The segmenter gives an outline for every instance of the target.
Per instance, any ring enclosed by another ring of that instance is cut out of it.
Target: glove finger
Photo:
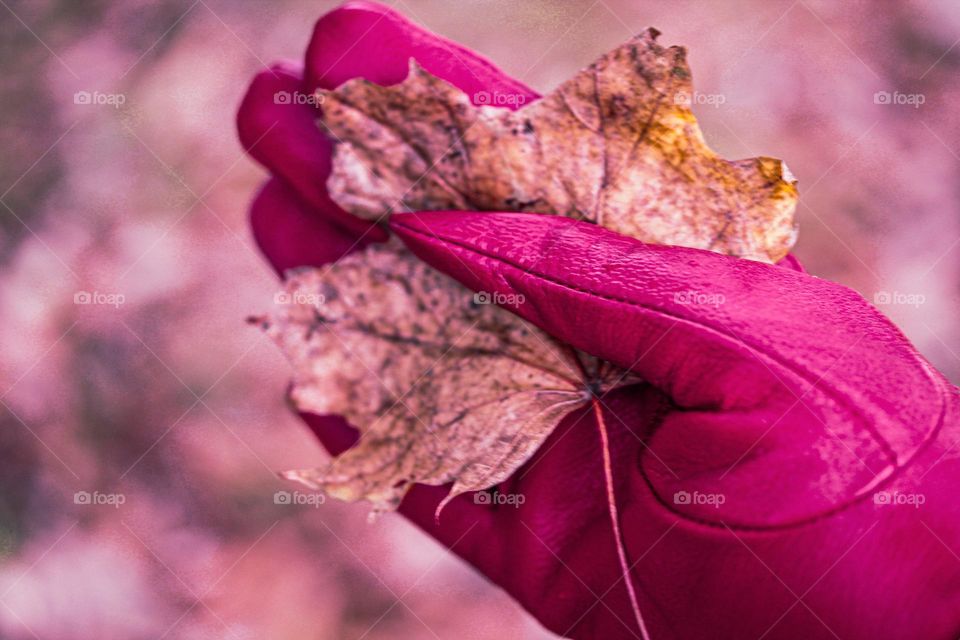
[[[314,214],[325,217],[357,236],[363,236],[371,240],[382,240],[386,238],[384,231],[369,221],[350,215],[331,200],[325,186],[330,171],[332,143],[321,131],[316,122],[318,114],[314,106],[304,101],[302,73],[299,65],[281,62],[255,76],[238,110],[237,125],[241,143],[250,155],[291,187],[302,201],[314,210]]]
[[[773,526],[814,517],[868,495],[909,461],[939,431],[952,394],[950,385],[921,357],[895,326],[853,290],[789,269],[693,249],[647,245],[596,226],[560,217],[510,213],[429,212],[395,215],[390,226],[419,257],[474,290],[522,303],[506,307],[567,344],[633,371],[672,399],[677,408],[653,435],[654,455],[645,460],[644,471],[667,501],[675,490],[725,492],[724,518],[753,526]],[[690,505],[688,511],[710,513],[711,505]]]
[[[323,16],[316,25],[306,56],[306,86],[311,90],[318,88],[332,89],[352,78],[361,77],[382,85],[397,84],[407,76],[410,57],[414,58],[423,68],[472,96],[481,92],[502,92],[522,95],[528,102],[539,96],[520,82],[511,78],[486,59],[463,47],[411,23],[400,14],[386,7],[366,2],[350,2]]]
[[[315,210],[302,202],[291,188],[280,179],[275,177],[266,182],[254,200],[250,212],[250,223],[257,244],[279,275],[292,268],[303,266],[322,266],[338,259],[351,251],[369,244],[370,239],[344,229],[325,217],[316,215]]]

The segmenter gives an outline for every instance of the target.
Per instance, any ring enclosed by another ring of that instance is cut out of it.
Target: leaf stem
[[[625,543],[623,539],[620,527],[618,510],[616,505],[608,431],[604,420],[602,408],[598,397],[594,396],[590,400],[598,424],[601,440],[607,499],[610,518],[615,540],[622,576],[626,585],[630,601],[636,621],[640,630],[643,640],[651,640],[639,608],[638,599],[631,578]]]

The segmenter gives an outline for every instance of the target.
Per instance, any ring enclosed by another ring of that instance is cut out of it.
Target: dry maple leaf
[[[369,500],[376,512],[396,508],[411,483],[438,485],[454,482],[448,500],[464,492],[482,490],[505,480],[532,455],[566,413],[590,400],[591,392],[636,381],[632,375],[562,345],[538,329],[420,261],[395,240],[387,244],[371,246],[324,269],[302,269],[291,273],[275,312],[257,320],[291,360],[296,374],[290,396],[298,409],[319,414],[340,414],[363,432],[357,445],[333,459],[326,468],[287,472],[285,476],[345,501]],[[586,381],[579,367],[584,363],[597,374]]]
[[[657,31],[651,28],[606,55],[544,97],[515,111],[491,105],[474,106],[469,96],[411,62],[410,73],[403,83],[384,87],[362,79],[352,79],[334,91],[323,91],[323,123],[337,139],[328,187],[333,199],[357,216],[378,219],[394,210],[479,210],[551,213],[589,221],[646,242],[699,248],[772,263],[786,256],[796,238],[794,215],[797,199],[795,180],[781,161],[764,157],[735,161],[723,160],[707,146],[689,106],[693,88],[684,48],[657,45]],[[523,96],[483,96],[477,101],[508,102]]]
[[[794,238],[795,188],[780,161],[764,158],[735,162],[720,159],[705,144],[684,98],[693,92],[683,49],[659,47],[652,29],[606,55],[545,98],[516,111],[490,106],[473,107],[468,96],[412,63],[407,81],[387,88],[357,78],[323,95],[325,124],[339,140],[328,185],[332,198],[357,215],[379,218],[397,209],[519,210],[559,214],[590,221],[648,242],[687,245],[770,262],[784,256]],[[370,500],[377,510],[396,508],[411,483],[454,484],[450,496],[492,486],[508,478],[536,449],[565,414],[590,399],[592,391],[628,381],[623,371],[580,355],[498,306],[474,304],[474,295],[452,279],[429,268],[397,244],[370,247],[323,270],[301,269],[288,280],[285,299],[307,303],[284,304],[260,321],[295,366],[292,399],[299,409],[319,414],[341,414],[363,434],[359,444],[320,469],[288,472],[286,476],[345,500]]]

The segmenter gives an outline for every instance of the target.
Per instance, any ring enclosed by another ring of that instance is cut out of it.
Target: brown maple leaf
[[[652,29],[607,54],[546,97],[514,111],[492,106],[473,107],[468,96],[412,63],[408,79],[387,88],[357,78],[323,95],[324,123],[338,139],[328,186],[333,199],[357,215],[378,219],[397,209],[533,210],[584,219],[648,242],[691,246],[766,261],[779,260],[793,243],[796,188],[781,162],[768,158],[731,162],[719,158],[705,144],[687,103],[693,87],[682,47],[661,48]],[[372,246],[322,270],[304,269],[291,275],[277,309],[260,320],[294,365],[293,403],[302,411],[342,415],[363,433],[358,445],[318,469],[289,472],[285,475],[345,500],[369,500],[377,511],[395,508],[411,483],[454,484],[449,497],[501,483],[532,455],[562,417],[591,398],[591,393],[634,381],[628,373],[571,350],[497,305],[477,304],[472,293],[452,279],[429,268],[396,243]]]
[[[290,396],[298,409],[318,414],[341,414],[363,433],[359,443],[321,468],[288,472],[284,476],[346,501],[369,500],[376,511],[395,509],[412,482],[436,485],[454,482],[448,500],[462,493],[484,489],[504,481],[532,455],[565,414],[589,401],[593,392],[637,381],[631,374],[566,347],[512,313],[493,304],[492,296],[476,294],[412,256],[397,240],[350,255],[326,269],[303,269],[291,273],[275,311],[257,320],[291,360],[296,375]],[[585,380],[580,368],[585,363],[591,379]]]
[[[783,259],[795,241],[794,212],[798,198],[794,179],[781,161],[765,157],[734,161],[723,160],[707,146],[688,104],[694,92],[684,48],[659,46],[652,28],[605,55],[546,96],[515,111],[492,105],[473,106],[470,97],[412,62],[406,81],[387,87],[353,78],[334,91],[323,91],[323,123],[337,140],[328,187],[334,200],[357,216],[378,219],[395,210],[479,210],[551,213],[587,220],[646,242],[694,247],[771,263]],[[511,96],[486,95],[485,102],[510,102]]]

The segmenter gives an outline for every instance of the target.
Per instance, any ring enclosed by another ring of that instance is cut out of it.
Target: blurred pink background
[[[549,636],[504,595],[396,515],[368,525],[366,506],[276,504],[275,491],[293,491],[274,472],[318,463],[322,452],[284,405],[288,368],[278,350],[243,318],[267,308],[277,287],[272,272],[257,253],[246,225],[247,205],[265,173],[242,154],[234,130],[234,112],[251,76],[270,60],[301,57],[314,21],[334,2],[224,0],[140,1],[2,0],[0,215],[0,447],[0,638],[267,638],[545,638]],[[542,92],[649,24],[662,30],[661,42],[687,45],[700,102],[694,105],[709,143],[728,159],[761,154],[784,158],[801,182],[800,239],[796,252],[813,274],[849,285],[880,304],[931,361],[957,383],[960,370],[960,10],[951,0],[893,3],[746,0],[723,2],[516,0],[402,1],[386,3],[429,28],[475,49]]]

